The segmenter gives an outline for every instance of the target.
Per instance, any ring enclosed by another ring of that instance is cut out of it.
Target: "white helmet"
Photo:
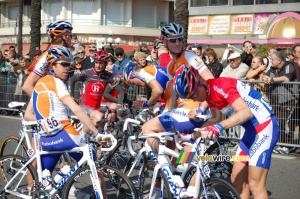
[[[47,56],[46,58],[48,63],[51,65],[50,63],[52,63],[57,60],[66,60],[70,62],[72,61],[73,57],[73,56],[69,49],[65,47],[61,46],[59,47],[53,47],[48,51]]]
[[[170,23],[170,25],[168,25],[164,26],[162,30],[161,29],[161,33],[164,37],[166,39],[178,38],[183,37],[184,30],[182,26],[179,24],[174,23]]]

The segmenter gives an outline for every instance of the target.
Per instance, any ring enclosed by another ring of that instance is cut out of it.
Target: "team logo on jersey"
[[[227,98],[229,94],[226,94],[223,90],[222,88],[218,88],[215,84],[213,87],[215,91],[222,95],[225,99]]]
[[[99,82],[92,84],[91,88],[93,92],[94,93],[90,93],[95,95],[96,94],[102,94],[104,91],[105,86],[104,83],[100,82]]]

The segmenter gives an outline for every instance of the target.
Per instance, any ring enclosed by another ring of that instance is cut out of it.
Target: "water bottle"
[[[42,173],[43,182],[43,186],[45,190],[51,190],[52,188],[52,179],[50,171],[47,169],[45,169]]]
[[[62,167],[59,172],[55,175],[54,180],[55,183],[57,184],[69,173],[71,169],[69,165],[66,165]]]

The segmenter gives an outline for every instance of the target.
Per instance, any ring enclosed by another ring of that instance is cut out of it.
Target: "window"
[[[277,4],[278,2],[278,0],[256,0],[256,4]]]
[[[228,0],[191,0],[190,7],[195,7],[210,6],[217,6],[228,5]]]
[[[300,1],[300,0],[282,0],[282,3],[299,3]]]
[[[254,5],[254,0],[233,0],[233,5]]]
[[[191,0],[190,3],[190,7],[195,7],[208,6],[208,0]]]
[[[209,6],[215,6],[228,5],[228,0],[209,0]]]

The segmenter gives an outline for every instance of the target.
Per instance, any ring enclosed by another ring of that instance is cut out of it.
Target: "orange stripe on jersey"
[[[62,120],[61,122],[64,127],[65,131],[66,130],[68,134],[75,135],[79,135],[79,134],[76,130],[72,125],[70,121],[66,120]]]
[[[37,96],[38,109],[39,113],[45,118],[49,117],[50,115],[49,109],[50,105],[49,97],[50,97],[48,93],[39,93],[38,98]]]
[[[157,70],[155,66],[154,65],[150,65],[148,66],[147,66],[143,68],[145,72],[149,73],[150,74],[155,77],[157,72]]]
[[[44,84],[37,84],[34,89],[35,89],[36,92],[42,92],[46,90],[46,88]]]

